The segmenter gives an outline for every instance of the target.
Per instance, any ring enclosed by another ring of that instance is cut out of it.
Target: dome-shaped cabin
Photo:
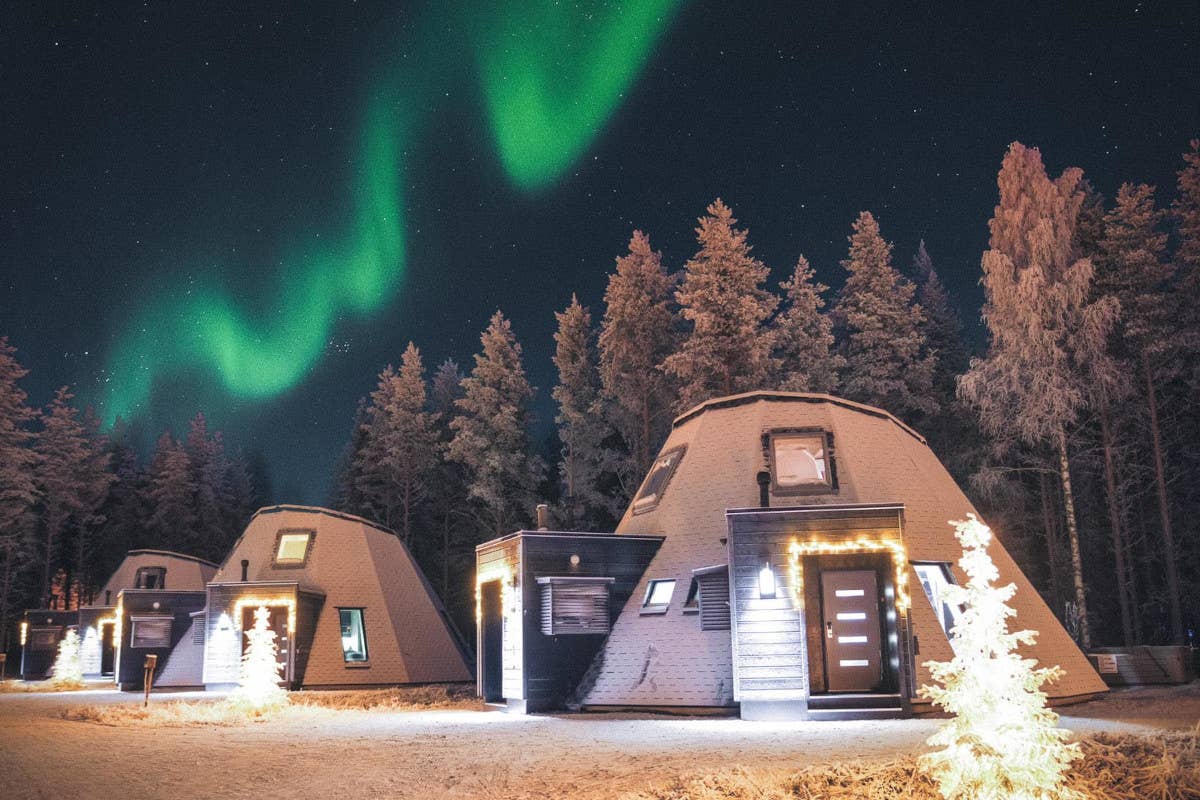
[[[962,553],[950,521],[963,519],[975,509],[919,434],[883,410],[825,395],[755,392],[707,401],[676,419],[669,437],[613,535],[560,533],[557,556],[544,553],[538,533],[523,532],[480,546],[480,689],[526,710],[566,703],[583,707],[740,708],[743,717],[827,717],[895,715],[928,709],[915,690],[930,679],[921,662],[952,657],[948,634],[958,610],[940,599],[943,586],[966,579],[956,564]],[[1053,701],[1068,702],[1106,691],[1102,680],[998,541],[989,547],[1003,583],[1016,582],[1017,625],[1040,632],[1028,653],[1043,664],[1059,664],[1067,674],[1047,690]],[[588,575],[594,586],[574,588],[599,608],[603,591],[609,625],[596,622],[587,633],[555,633],[554,602],[586,561],[577,550],[609,541]],[[507,582],[493,615],[513,617],[497,643],[487,640],[503,627],[490,623],[484,584],[499,575]],[[485,687],[487,677],[498,654],[503,681]],[[554,658],[566,639],[572,639],[570,657]]]

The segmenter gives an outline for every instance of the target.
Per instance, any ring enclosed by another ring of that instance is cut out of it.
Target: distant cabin
[[[950,523],[976,511],[919,434],[885,411],[824,394],[754,392],[707,401],[677,418],[661,451],[613,534],[522,530],[477,547],[477,683],[480,696],[515,710],[653,708],[738,711],[745,718],[837,718],[903,716],[932,710],[916,691],[931,678],[922,662],[952,658],[949,636],[960,610],[943,599],[946,586],[966,580],[956,563],[963,553]],[[996,538],[989,549],[1003,583],[1016,582],[1017,625],[1039,631],[1037,643],[1024,651],[1042,664],[1063,666],[1065,676],[1046,690],[1054,703],[1076,702],[1105,691],[1107,687]]]
[[[218,565],[190,555],[156,549],[138,549],[130,551],[107,581],[94,602],[72,611],[32,609],[25,612],[21,630],[22,658],[20,675],[27,681],[47,678],[56,657],[58,644],[69,628],[76,628],[81,641],[81,658],[85,679],[113,678],[118,681],[119,659],[123,638],[127,671],[135,655],[132,650],[158,654],[164,668],[172,650],[188,625],[190,613],[204,607],[205,585],[218,570]],[[141,683],[141,662],[137,661],[135,681]]]
[[[256,608],[267,607],[275,634],[284,683],[291,688],[326,688],[472,681],[473,676],[467,647],[407,548],[392,531],[355,516],[319,508],[280,505],[258,510],[207,587],[207,601],[203,615],[197,618],[192,645],[202,649],[203,683],[207,688],[229,688],[237,683],[239,664]]]

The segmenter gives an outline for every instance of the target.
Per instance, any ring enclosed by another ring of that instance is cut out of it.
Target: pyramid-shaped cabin
[[[258,510],[207,588],[207,604],[202,622],[203,682],[207,688],[227,688],[237,683],[240,660],[255,609],[267,606],[277,643],[284,683],[291,688],[324,688],[470,681],[472,676],[466,650],[448,615],[404,544],[394,533],[361,518],[324,509],[295,506],[274,506]]]
[[[966,580],[956,564],[962,553],[950,524],[975,510],[920,435],[883,410],[825,395],[756,392],[708,401],[677,418],[660,454],[613,534],[521,531],[478,547],[478,691],[515,709],[652,707],[683,709],[738,709],[744,718],[836,718],[903,715],[931,710],[915,691],[930,678],[922,662],[952,658],[949,634],[959,610],[942,599],[943,587]],[[1067,674],[1047,690],[1053,702],[1081,701],[1107,689],[1102,681],[998,540],[989,547],[1003,583],[1016,583],[1017,625],[1040,632],[1028,655]]]

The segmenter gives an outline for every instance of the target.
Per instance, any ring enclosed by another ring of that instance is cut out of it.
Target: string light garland
[[[801,560],[804,556],[817,555],[838,555],[865,552],[889,552],[893,562],[896,591],[896,608],[902,612],[910,607],[910,598],[908,592],[908,563],[906,549],[900,541],[888,539],[867,539],[862,537],[849,540],[811,540],[803,542],[794,540],[789,546],[791,582],[796,608],[804,609],[804,579]]]

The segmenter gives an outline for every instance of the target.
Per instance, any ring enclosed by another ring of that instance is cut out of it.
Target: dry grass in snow
[[[119,703],[71,707],[61,712],[64,719],[113,726],[140,725],[186,726],[190,725],[231,726],[275,719],[299,720],[314,719],[339,711],[370,711],[393,712],[450,709],[470,710],[483,708],[482,703],[473,696],[473,688],[456,685],[431,685],[431,686],[342,691],[306,691],[290,693],[287,705],[258,712],[225,698],[188,701],[157,700],[144,708],[141,703]]]
[[[676,780],[659,788],[630,795],[628,800],[891,800],[902,797],[911,800],[941,800],[934,782],[920,769],[915,755],[888,761],[834,763],[807,767],[787,775],[775,775],[739,768]],[[1190,731],[1180,731],[1151,736],[1101,734],[1081,740],[1084,757],[1070,769],[1068,787],[1087,800],[1195,800],[1200,797],[1200,725]]]
[[[30,682],[15,680],[0,681],[0,693],[44,693],[70,691],[75,691],[90,688],[84,682],[54,682],[52,678],[47,680]]]

